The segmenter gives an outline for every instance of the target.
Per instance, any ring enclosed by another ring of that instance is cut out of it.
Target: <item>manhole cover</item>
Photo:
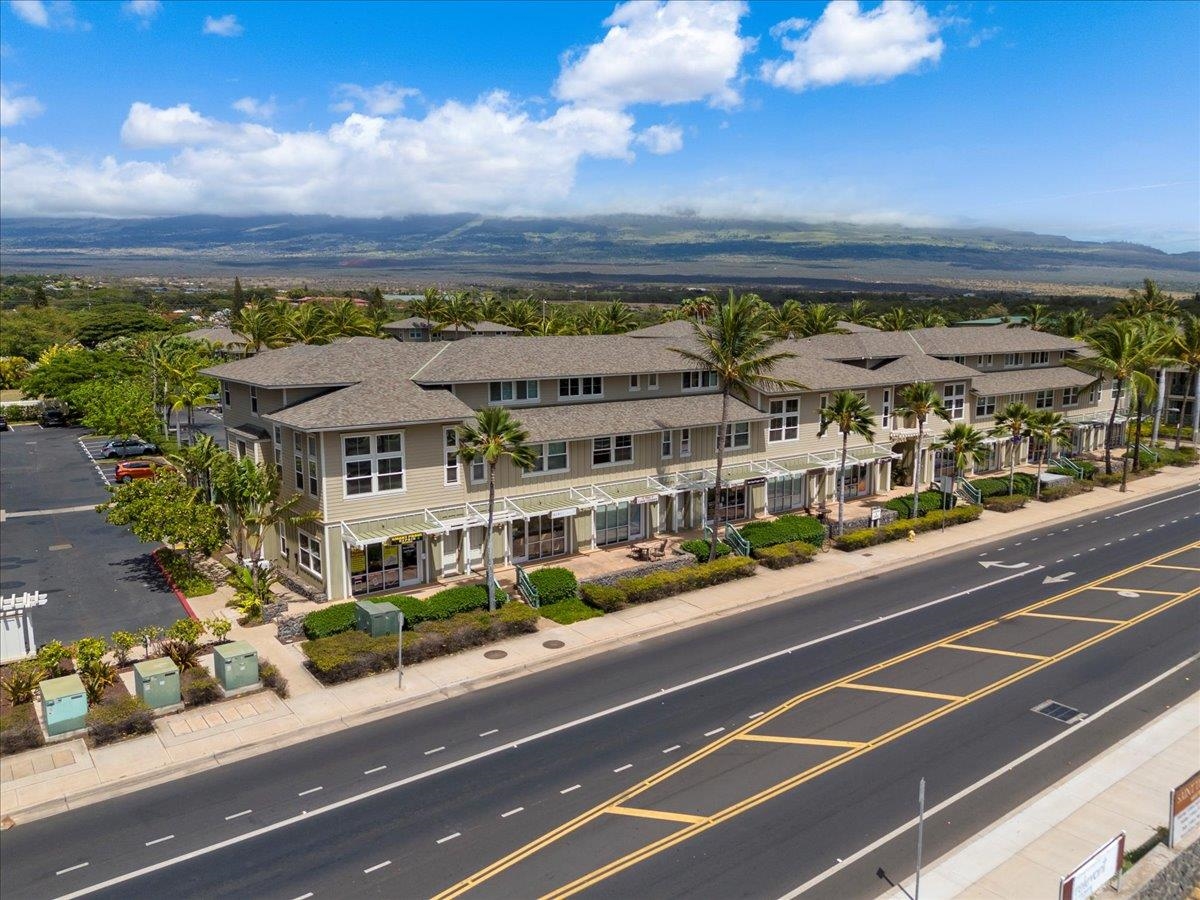
[[[484,656],[488,659],[503,659],[508,655],[506,651],[498,650],[490,650],[485,652]]]
[[[555,639],[553,640],[548,640],[543,643],[543,647],[550,649],[559,649],[565,646],[565,642]]]
[[[1033,712],[1041,714],[1067,724],[1073,724],[1085,718],[1086,714],[1080,712],[1076,709],[1052,700],[1047,700],[1032,708]]]

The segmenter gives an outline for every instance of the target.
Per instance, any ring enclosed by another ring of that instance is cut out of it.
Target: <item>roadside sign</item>
[[[881,521],[882,512],[880,507],[872,507],[870,511],[870,522],[873,527]]]
[[[766,476],[758,476],[745,479],[743,484],[748,487],[766,484],[767,480]]]
[[[1097,850],[1072,872],[1060,880],[1059,900],[1088,900],[1108,884],[1110,880],[1120,874],[1124,856],[1125,832],[1122,832]]]
[[[1197,772],[1170,792],[1170,805],[1169,828],[1167,845],[1173,849],[1192,831],[1200,825],[1200,772]]]

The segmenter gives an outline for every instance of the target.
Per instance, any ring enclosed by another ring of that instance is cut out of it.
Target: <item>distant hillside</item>
[[[88,269],[155,273],[212,272],[235,266],[276,274],[353,270],[442,277],[701,283],[718,278],[750,282],[935,284],[992,280],[1068,284],[1124,285],[1152,276],[1171,289],[1192,291],[1200,285],[1200,253],[1170,254],[1138,244],[1081,242],[1062,237],[992,229],[918,229],[883,226],[682,217],[621,215],[569,218],[500,218],[460,214],[382,219],[354,219],[324,216],[187,216],[151,219],[11,219],[0,222],[0,262],[7,270]]]

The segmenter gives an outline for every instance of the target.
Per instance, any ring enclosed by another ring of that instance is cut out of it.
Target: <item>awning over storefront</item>
[[[421,512],[351,524],[340,523],[343,543],[359,548],[374,543],[385,541],[393,541],[399,543],[411,542],[431,533],[445,533],[448,527],[427,510]]]

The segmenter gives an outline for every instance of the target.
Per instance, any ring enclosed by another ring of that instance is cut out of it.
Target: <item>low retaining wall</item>
[[[872,527],[872,522],[870,516],[845,519],[842,531],[847,532]],[[880,526],[896,521],[899,517],[899,512],[886,508],[880,508],[880,518],[876,524]],[[826,521],[826,531],[832,539],[837,536],[836,512],[831,521]]]
[[[584,583],[597,585],[612,586],[622,579],[641,576],[663,571],[673,571],[695,564],[696,560],[693,554],[687,554],[670,557],[618,572],[586,580]]]
[[[1136,893],[1137,900],[1179,900],[1192,896],[1193,889],[1200,884],[1200,840],[1196,840],[1186,848],[1151,880]]]

